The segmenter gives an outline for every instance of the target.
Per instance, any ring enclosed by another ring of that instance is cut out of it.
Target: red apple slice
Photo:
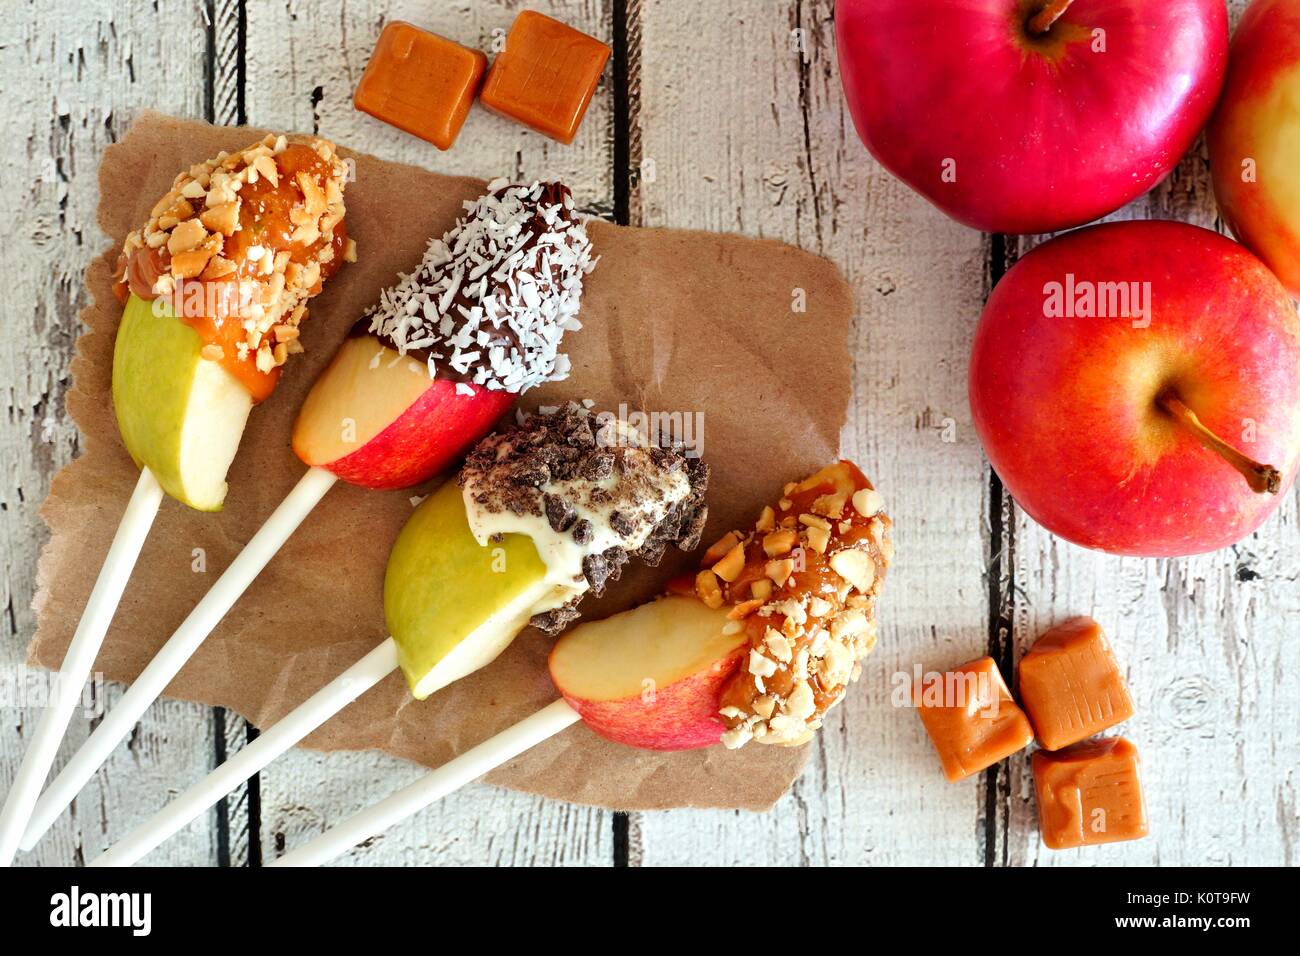
[[[563,636],[550,653],[550,675],[564,698],[596,733],[621,744],[652,750],[684,750],[719,744],[726,727],[718,712],[721,690],[740,665],[748,642],[742,629],[730,634],[723,633],[729,622],[725,609],[712,610],[693,597],[668,596],[601,621],[583,624]]]
[[[515,394],[473,386],[469,395],[454,382],[430,378],[426,364],[410,357],[404,357],[369,334],[347,339],[306,398],[294,426],[292,441],[294,451],[305,464],[327,469],[345,481],[368,488],[401,488],[418,484],[451,465],[488,432],[511,406]]]

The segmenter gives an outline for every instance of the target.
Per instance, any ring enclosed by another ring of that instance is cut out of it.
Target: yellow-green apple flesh
[[[193,328],[173,316],[160,300],[152,302],[130,295],[115,340],[112,379],[113,404],[123,443],[138,467],[148,467],[168,495],[202,512],[221,510],[227,491],[226,475],[237,451],[253,403],[250,393],[219,363],[202,358],[203,340]]]
[[[1175,556],[1221,549],[1255,530],[1273,511],[1295,478],[1300,451],[1300,323],[1292,301],[1273,274],[1246,248],[1209,230],[1175,222],[1135,221],[1097,225],[1066,234],[1032,250],[1003,277],[990,295],[976,332],[968,387],[973,421],[994,470],[1022,508],[1048,530],[1079,545],[1122,555]]]
[[[990,233],[1041,233],[1073,227],[1103,216],[1151,189],[1175,167],[1207,122],[1222,86],[1229,45],[1224,0],[930,0],[838,0],[835,6],[836,42],[844,91],[860,137],[879,163],[954,219]]]
[[[461,490],[454,479],[446,482],[421,503],[401,530],[388,559],[383,586],[386,625],[398,648],[399,662],[414,696],[419,700],[493,661],[523,629],[540,605],[558,593],[530,537],[513,533],[482,547],[470,531]]]
[[[431,378],[426,363],[401,355],[371,335],[349,336],[312,388],[297,417],[291,438],[294,451],[305,464],[325,468],[349,483],[371,488],[399,488],[415,486],[450,466],[492,429],[514,402],[514,394],[471,385],[467,394],[451,381]]]
[[[728,621],[726,609],[710,609],[694,597],[668,596],[600,621],[583,624],[563,635],[550,654],[549,669],[555,686],[591,729],[610,740],[645,750],[685,750],[717,744],[726,728],[719,712],[722,688],[742,664],[748,644],[744,631],[733,634],[723,633]]]
[[[1235,235],[1271,268],[1293,295],[1300,298],[1300,0],[1256,0],[1247,10],[1233,38],[1224,92],[1207,134],[1215,194],[1224,219]]]

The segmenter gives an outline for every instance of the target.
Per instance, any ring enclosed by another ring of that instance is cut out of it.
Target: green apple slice
[[[200,354],[204,344],[198,333],[158,304],[160,314],[154,314],[154,303],[130,296],[116,338],[112,380],[113,400],[122,440],[138,467],[149,467],[167,494],[200,511],[220,511],[227,491],[226,476],[239,445],[253,402],[249,393],[220,363],[204,359]]]
[[[387,627],[398,647],[398,659],[415,699],[421,699],[493,661],[526,626],[532,615],[559,605],[576,592],[551,578],[530,537],[513,533],[482,547],[470,531],[461,489],[453,478],[424,500],[400,532],[389,558],[385,576],[384,599]]]

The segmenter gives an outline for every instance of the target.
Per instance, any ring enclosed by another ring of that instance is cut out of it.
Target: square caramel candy
[[[1088,741],[1057,752],[1036,751],[1032,763],[1043,843],[1050,849],[1067,849],[1081,846],[1138,839],[1148,835],[1147,815],[1139,776],[1139,759],[1136,747],[1124,738],[1115,737]]]
[[[914,689],[919,716],[938,754],[946,779],[954,782],[979,772],[1026,747],[1034,738],[1028,719],[1012,698],[992,657],[984,657],[944,673],[923,679]]]
[[[1118,664],[1099,625],[1091,618],[1077,616],[1045,632],[1019,663],[1019,690],[1022,703],[1042,747],[1054,751],[1079,742],[1132,717],[1133,705]]]
[[[481,51],[473,50],[402,21],[394,21],[383,30],[354,95],[354,107],[406,132],[428,141],[441,150],[450,149],[462,128],[487,67],[487,58]]]
[[[483,106],[564,144],[572,142],[612,51],[609,46],[556,20],[532,11],[523,11],[516,18],[506,38],[504,50],[496,57],[480,95]]]

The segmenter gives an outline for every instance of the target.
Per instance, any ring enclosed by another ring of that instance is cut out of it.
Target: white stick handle
[[[398,665],[396,642],[389,638],[217,768],[207,777],[190,788],[92,862],[91,866],[128,866],[132,865],[294,745],[396,669]]]
[[[557,700],[540,711],[430,772],[415,782],[330,829],[270,864],[274,866],[316,866],[328,861],[412,815],[580,720],[578,713],[562,700]]]
[[[43,794],[22,837],[23,849],[30,849],[76,797],[97,770],[128,735],[153,703],[337,479],[331,472],[313,467],[304,475],[165,644]]]
[[[31,740],[0,816],[0,866],[10,866],[22,834],[81,695],[107,631],[163,498],[163,492],[153,473],[146,468],[142,472],[116,532],[83,614],[67,651],[46,708]]]

